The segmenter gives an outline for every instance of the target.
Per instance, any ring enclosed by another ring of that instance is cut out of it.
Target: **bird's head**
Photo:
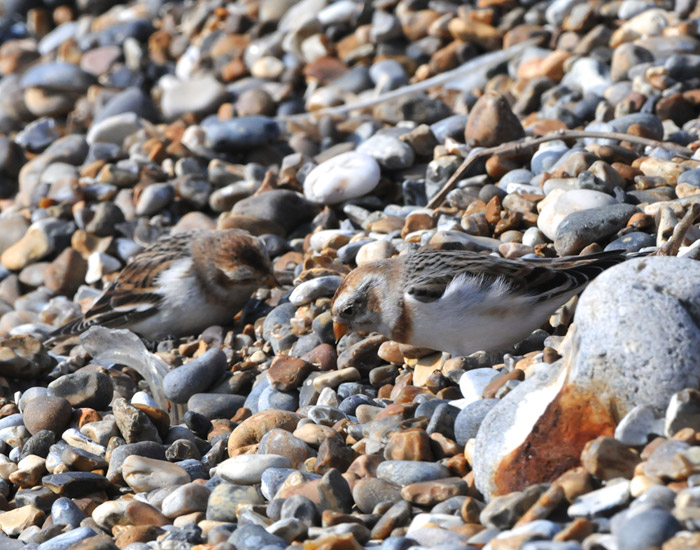
[[[335,326],[336,338],[340,337],[348,329],[363,332],[375,331],[385,334],[391,333],[387,317],[387,310],[389,306],[390,288],[388,277],[386,261],[381,261],[359,267],[349,273],[336,292],[332,302],[331,311]]]

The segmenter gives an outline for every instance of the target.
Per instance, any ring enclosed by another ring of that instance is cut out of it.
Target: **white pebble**
[[[307,199],[317,203],[330,204],[337,204],[369,193],[378,185],[380,178],[380,167],[376,160],[369,156],[355,152],[347,152],[336,156],[320,164],[309,173],[304,182],[304,194]]]
[[[616,203],[615,199],[608,194],[593,190],[581,189],[566,191],[555,189],[538,205],[540,212],[537,223],[538,228],[550,239],[554,240],[558,226],[565,217],[574,212],[605,206]]]
[[[466,372],[460,377],[459,386],[464,399],[469,402],[473,402],[481,399],[484,390],[494,377],[500,374],[498,370],[490,368],[477,368]]]

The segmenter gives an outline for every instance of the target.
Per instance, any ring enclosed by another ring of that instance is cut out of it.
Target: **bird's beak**
[[[340,340],[348,331],[348,325],[344,323],[335,321],[333,323],[333,330],[336,342]]]

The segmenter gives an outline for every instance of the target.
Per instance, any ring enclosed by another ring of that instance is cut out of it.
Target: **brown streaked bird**
[[[160,238],[135,256],[84,315],[56,330],[49,338],[54,339],[83,332],[95,324],[110,328],[126,328],[153,342],[166,337],[195,334],[209,326],[231,322],[234,316],[245,304],[257,288],[269,283],[272,278],[269,259],[264,248],[258,240],[245,231],[232,229],[223,231],[205,230],[173,234]]]
[[[553,312],[585,288],[586,284],[604,270],[627,259],[621,250],[583,256],[549,259],[515,260],[460,250],[443,250],[424,248],[412,253],[364,265],[349,273],[336,292],[331,309],[339,337],[348,328],[358,331],[376,331],[395,341],[421,347],[450,352],[454,356],[465,356],[480,350],[501,351],[517,343],[542,326]]]

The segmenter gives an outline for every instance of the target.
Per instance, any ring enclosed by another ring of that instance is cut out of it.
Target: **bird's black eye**
[[[354,314],[354,307],[351,303],[350,305],[346,306],[344,310],[343,311],[343,316],[348,317],[352,317]]]

